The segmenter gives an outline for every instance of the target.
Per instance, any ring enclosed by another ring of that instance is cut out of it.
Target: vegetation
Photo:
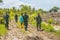
[[[42,22],[41,26],[43,27],[41,28],[48,32],[53,32],[54,30],[53,26],[51,25],[50,24],[51,22],[52,24],[52,20],[51,19],[47,21],[49,21],[49,24],[46,24],[48,23]],[[35,13],[33,16],[32,14],[30,20],[30,24],[32,24],[32,25],[36,26],[36,22],[34,18],[35,15],[36,17]]]
[[[51,17],[47,20],[48,22],[49,23],[42,22],[41,26],[43,27],[41,27],[44,31],[49,32],[50,32],[56,35],[60,35],[60,30],[55,30],[53,27],[55,26],[51,25],[54,21]],[[36,27],[36,20],[34,19],[36,16],[36,14],[32,14],[30,17],[30,19],[29,23]]]
[[[44,23],[43,21],[42,23],[41,26],[42,24],[42,29],[43,29],[48,32],[54,32],[55,31],[52,25]]]
[[[60,8],[55,6],[53,8],[48,11],[50,12],[54,11],[52,12],[58,12],[58,11]]]
[[[56,31],[55,30],[54,34],[60,36],[60,30]]]
[[[51,24],[55,21],[51,18],[48,19],[48,24]]]
[[[43,15],[44,14],[48,11],[46,11],[42,9],[40,9],[36,10],[35,8],[31,8],[31,6],[24,5],[20,5],[20,7],[21,8],[17,9],[14,7],[9,9],[7,8],[3,8],[5,9],[0,8],[0,16],[5,14],[6,12],[10,12],[9,16],[10,14],[10,20],[13,20],[14,19],[14,15],[17,14],[18,14],[19,17],[21,13],[26,12],[28,13],[29,17],[29,23],[35,26],[36,26],[36,22],[35,18],[38,12],[39,13],[40,13],[42,17]],[[56,33],[52,25],[50,25],[53,21],[54,20],[50,19],[49,18],[48,23],[42,22],[41,26],[42,24],[42,29],[43,29],[48,32],[53,32],[57,34],[60,34],[60,31],[56,31]],[[4,25],[2,24],[0,24],[0,35],[2,35],[6,33],[7,31]],[[58,7],[54,7],[49,11],[53,11],[56,12],[60,9]],[[1,17],[0,19],[1,21]]]
[[[0,4],[2,1],[3,0],[0,0]]]
[[[6,29],[4,24],[0,24],[0,36],[5,35],[7,33],[7,29]]]

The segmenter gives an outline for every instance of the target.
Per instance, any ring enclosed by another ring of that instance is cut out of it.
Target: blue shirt
[[[20,16],[20,21],[21,23],[24,22],[23,16]]]

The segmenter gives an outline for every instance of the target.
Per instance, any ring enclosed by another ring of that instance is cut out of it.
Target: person
[[[41,24],[42,20],[40,14],[38,13],[37,17],[36,15],[36,21],[37,29],[39,32],[39,27],[41,30]]]
[[[18,22],[18,16],[19,15],[15,14],[15,22]]]
[[[28,19],[29,17],[25,11],[24,17],[23,15],[24,21],[25,31],[27,31],[28,25]]]
[[[20,18],[21,27],[22,27],[24,22],[23,16],[22,12]]]
[[[9,29],[9,17],[8,13],[10,12],[6,12],[6,15],[4,16],[5,22],[5,26],[7,29],[8,31]]]

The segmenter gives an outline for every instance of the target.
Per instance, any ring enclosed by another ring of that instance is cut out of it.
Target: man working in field
[[[15,14],[15,22],[18,22],[18,16],[19,15]]]
[[[5,26],[7,29],[8,31],[9,29],[9,14],[8,16],[9,12],[8,11],[4,17],[5,21]]]
[[[39,32],[39,27],[41,30],[41,24],[42,20],[40,14],[38,13],[37,17],[36,15],[36,21],[37,29]]]
[[[29,17],[25,11],[25,13],[23,17],[24,19],[25,31],[27,31],[28,25],[28,19]]]

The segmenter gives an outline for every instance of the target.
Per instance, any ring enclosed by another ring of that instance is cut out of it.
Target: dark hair
[[[20,14],[23,15],[23,13]]]
[[[27,13],[28,12],[24,12],[25,16]]]

